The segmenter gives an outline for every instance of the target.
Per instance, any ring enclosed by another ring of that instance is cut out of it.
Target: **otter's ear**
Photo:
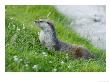
[[[46,22],[50,25],[52,25],[54,24],[50,22]]]

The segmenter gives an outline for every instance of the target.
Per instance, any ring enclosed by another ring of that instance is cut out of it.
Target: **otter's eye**
[[[53,26],[53,24],[49,22],[46,23],[51,26],[52,28]]]
[[[41,23],[44,21],[39,21]]]

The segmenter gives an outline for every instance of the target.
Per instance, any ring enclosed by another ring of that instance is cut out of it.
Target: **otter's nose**
[[[38,23],[40,21],[36,20],[35,19],[34,23]]]

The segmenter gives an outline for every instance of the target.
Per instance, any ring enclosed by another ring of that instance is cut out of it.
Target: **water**
[[[58,5],[54,7],[60,12],[66,16],[68,16],[68,17],[71,21],[70,27],[71,27],[78,33],[83,37],[87,38],[90,42],[91,41],[92,44],[97,47],[105,50],[106,48],[106,12],[105,14],[106,10],[105,6],[101,5],[99,6],[95,5],[89,6],[90,5],[82,6],[84,5],[80,6],[79,5],[71,6],[73,5],[66,6],[62,5],[60,6]]]

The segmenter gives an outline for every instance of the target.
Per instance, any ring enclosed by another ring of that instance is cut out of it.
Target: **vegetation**
[[[106,70],[106,54],[104,50],[99,49],[95,47],[86,39],[82,37],[69,27],[69,23],[68,19],[57,11],[53,6],[49,6],[45,5],[46,6],[40,5],[34,6],[24,6],[10,5],[6,5],[5,31],[5,50],[5,71],[10,72],[10,71],[17,72],[27,72],[25,71],[31,72],[35,71],[42,72],[50,72],[52,71],[57,72],[55,71],[64,72],[105,72]],[[62,40],[63,41],[73,44],[82,45],[90,50],[95,56],[95,58],[92,58],[88,60],[82,59],[76,59],[69,57],[67,53],[63,53],[63,52],[49,50],[40,44],[38,37],[38,31],[39,33],[40,29],[38,29],[34,23],[34,19],[35,20],[40,18],[46,18],[50,19],[54,21],[58,38]]]

